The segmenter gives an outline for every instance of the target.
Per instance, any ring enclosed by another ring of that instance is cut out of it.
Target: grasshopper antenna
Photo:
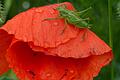
[[[79,12],[76,12],[80,14],[85,12],[91,9],[92,9],[91,5],[90,7],[86,9]]]

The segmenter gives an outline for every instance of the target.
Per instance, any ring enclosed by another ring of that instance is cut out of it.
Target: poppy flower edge
[[[111,60],[113,56],[111,51],[104,54],[98,55],[92,55],[88,57],[84,58],[76,58],[78,59],[72,58],[65,58],[57,56],[48,55],[44,55],[46,54],[42,52],[37,52],[32,50],[27,43],[20,41],[16,41],[8,50],[7,56],[9,64],[10,64],[11,68],[13,68],[15,72],[18,76],[20,79],[25,80],[27,78],[31,80],[33,79],[36,80],[60,80],[58,79],[63,78],[65,80],[77,79],[82,80],[92,80],[94,76],[95,77],[96,77],[101,69],[103,67],[108,64]]]
[[[34,45],[32,42],[29,43],[30,47],[35,51],[41,51],[47,54],[48,55],[50,55],[57,56],[55,55],[66,58],[70,57],[75,58],[83,58],[93,55],[101,55],[112,51],[111,49],[105,42],[95,35],[95,33],[94,33],[88,29],[79,29],[79,33],[78,33],[77,37],[72,39],[67,42],[60,45],[54,48],[46,48]]]
[[[5,57],[5,56],[7,52],[7,50],[12,40],[12,35],[10,35],[6,32],[4,30],[0,29],[0,75],[1,75],[7,71],[8,69],[9,71],[8,63]]]

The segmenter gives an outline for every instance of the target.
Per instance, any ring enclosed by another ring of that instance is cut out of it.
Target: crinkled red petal
[[[79,32],[78,36],[76,38],[72,39],[64,44],[62,44],[55,48],[45,48],[38,46],[34,46],[34,44],[30,43],[31,48],[36,51],[41,51],[45,53],[47,54],[45,55],[55,55],[53,56],[57,55],[61,57],[69,57],[80,58],[87,57],[91,55],[100,55],[111,51],[111,48],[103,41],[99,38],[92,32],[88,29],[80,29]]]
[[[60,5],[64,4],[66,5],[68,9],[72,10],[74,9],[72,5],[73,4],[71,4],[67,2],[59,4],[57,4],[46,6],[35,8],[33,8],[25,12],[19,14],[7,22],[2,28],[8,32],[10,34],[14,34],[16,39],[22,40],[26,42],[30,42],[31,41],[35,44],[33,45],[44,47],[44,48],[51,47],[55,47],[70,40],[71,38],[75,38],[77,35],[78,31],[77,27],[76,29],[73,25],[65,25],[65,23],[64,19],[62,19],[48,20],[46,19],[53,18],[58,18],[59,14],[57,10],[56,11],[56,7],[60,6]],[[63,31],[65,27],[67,27],[64,32],[63,34]]]
[[[45,53],[41,52],[37,52],[32,50],[27,43],[20,41],[15,41],[8,50],[7,56],[8,60],[10,63],[10,65],[14,70],[18,77],[22,80],[93,80],[93,77],[97,76],[101,68],[110,62],[112,58],[112,52],[110,51],[104,54],[98,55],[94,55],[88,56],[90,57],[75,59],[77,58],[65,58],[57,56],[45,55]]]
[[[12,19],[7,22],[2,28],[8,32],[10,34],[14,34],[15,38],[19,40],[21,40],[25,42],[31,42],[30,47],[31,45],[33,49],[38,51],[42,51],[48,54],[49,55],[58,55],[62,57],[72,57],[79,58],[86,57],[92,55],[100,55],[111,50],[108,46],[93,33],[90,30],[86,29],[79,29],[72,25],[68,24],[66,25],[63,19],[48,20],[44,20],[50,18],[54,18],[58,17],[59,14],[57,10],[55,10],[55,8],[63,4],[67,5],[67,8],[71,10],[73,10],[74,9],[71,3],[65,2],[66,3],[57,4],[46,6],[35,8],[33,8],[25,12],[19,14]],[[66,26],[66,28],[64,32],[63,31]],[[37,46],[39,47],[36,47]]]
[[[0,29],[0,75],[7,71],[9,69],[8,64],[8,63],[5,57],[7,49],[9,46],[11,42],[12,38],[12,36],[11,35],[7,35],[9,34],[3,30]]]

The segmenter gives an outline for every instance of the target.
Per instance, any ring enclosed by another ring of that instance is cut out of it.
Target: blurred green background
[[[76,9],[80,11],[87,8],[91,6],[92,8],[93,9],[89,11],[88,15],[91,19],[92,25],[94,26],[90,29],[94,32],[109,45],[113,48],[114,55],[114,59],[112,63],[107,66],[103,68],[102,69],[100,73],[94,80],[120,80],[120,46],[120,12],[120,0],[0,0],[3,5],[4,3],[7,12],[6,13],[6,21],[10,19],[17,14],[26,10],[33,7],[41,6],[50,4],[54,4],[55,3],[68,1],[72,3]],[[4,74],[1,77],[0,75],[0,80],[17,80],[17,78],[13,72],[11,71],[13,70],[10,70]],[[110,41],[112,42],[110,45]]]

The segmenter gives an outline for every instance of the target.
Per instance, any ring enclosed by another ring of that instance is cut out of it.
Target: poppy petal
[[[7,22],[7,23],[1,28],[5,30],[10,34],[14,34],[16,39],[22,40],[26,42],[30,42],[30,41],[34,43],[36,46],[47,47],[45,48],[50,47],[55,47],[70,40],[71,38],[75,38],[76,37],[78,33],[78,29],[76,28],[72,25],[65,25],[65,23],[64,19],[59,18],[61,19],[51,20],[47,20],[45,19],[53,18],[57,18],[59,14],[57,10],[54,9],[60,5],[64,4],[68,7],[67,8],[72,10],[74,9],[71,3],[66,2],[64,3],[51,5],[42,7],[34,8],[31,9],[25,12],[19,14]],[[65,30],[63,34],[62,33],[65,27],[67,27],[67,29]]]
[[[57,56],[45,55],[45,53],[41,52],[36,52],[31,49],[27,43],[21,41],[17,41],[12,44],[12,45],[8,50],[7,57],[8,55],[8,60],[10,63],[10,65],[14,70],[20,79],[23,80],[29,79],[32,80],[66,80],[93,80],[93,77],[97,76],[100,69],[111,61],[112,57],[112,52],[108,52],[104,54],[100,55],[94,55],[88,56],[90,57],[75,59],[77,58],[65,58]]]
[[[92,32],[88,29],[81,29],[80,28],[79,33],[76,38],[72,39],[64,44],[62,44],[55,48],[43,48],[38,46],[34,46],[31,42],[30,44],[31,48],[36,51],[40,51],[44,52],[48,55],[55,55],[53,56],[57,55],[61,57],[67,57],[80,58],[87,57],[91,55],[100,55],[111,51],[111,48],[103,41],[99,38]]]
[[[8,62],[7,62],[5,57],[7,49],[9,46],[11,42],[12,38],[12,36],[8,35],[8,33],[3,30],[0,29],[0,75],[7,71],[9,69],[8,64]]]

